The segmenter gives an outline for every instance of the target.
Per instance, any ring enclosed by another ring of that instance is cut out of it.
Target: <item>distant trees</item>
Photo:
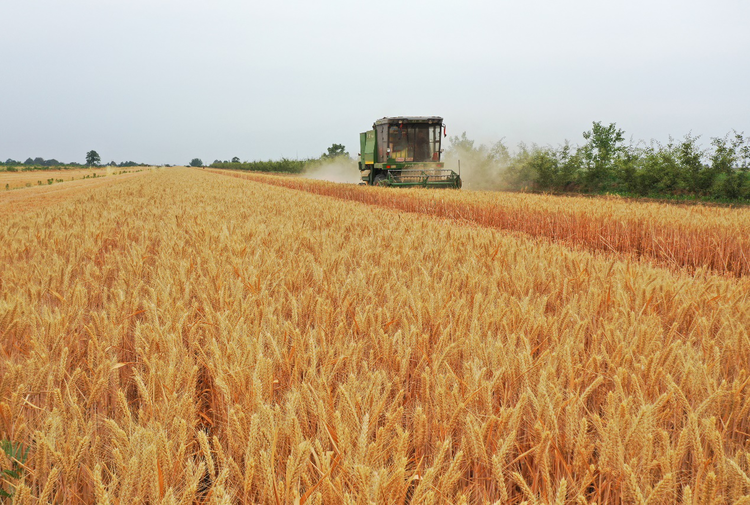
[[[303,173],[311,164],[319,162],[322,160],[329,160],[341,157],[349,158],[349,154],[343,144],[334,144],[326,150],[327,151],[318,158],[300,159],[293,159],[283,158],[276,160],[241,162],[238,157],[234,157],[229,161],[215,160],[210,166],[214,168],[219,168],[265,172],[298,173]]]
[[[290,159],[283,157],[278,160],[273,160],[261,161],[263,160],[241,162],[239,156],[232,157],[231,161],[227,160],[214,160],[210,167],[217,168],[266,172],[297,173],[303,173],[311,163],[337,158],[342,156],[348,158],[351,157],[343,144],[338,144],[334,143],[319,158],[299,159]]]
[[[32,158],[30,157],[23,162],[17,161],[13,159],[9,158],[4,162],[0,162],[0,166],[7,166],[7,171],[18,171],[19,169],[25,171],[37,170],[60,169],[75,168],[84,166],[77,162],[64,163],[54,158],[46,159],[39,157]],[[133,162],[135,161],[126,161],[118,164],[114,160],[109,162],[109,166],[127,167],[148,166],[148,164]],[[95,157],[90,157],[91,151],[87,155],[87,166],[96,166],[101,160]]]
[[[294,160],[284,158],[277,160],[242,162],[241,163],[216,160],[210,166],[213,168],[219,168],[239,170],[247,170],[251,171],[268,172],[301,173],[305,170],[305,166],[312,161],[317,161],[316,159],[304,160]]]
[[[203,163],[201,159],[199,158],[194,158],[190,161],[189,166],[196,167],[202,167],[203,165]]]
[[[6,165],[10,166],[14,165],[18,166],[22,165],[26,165],[31,167],[35,166],[42,167],[48,167],[64,165],[65,164],[53,158],[51,159],[45,159],[41,157],[37,157],[33,159],[29,157],[23,162],[18,161],[10,158],[5,161],[4,163],[0,162],[0,165]]]
[[[92,150],[86,153],[86,165],[90,166],[94,166],[98,164],[101,160],[100,155],[94,150]]]

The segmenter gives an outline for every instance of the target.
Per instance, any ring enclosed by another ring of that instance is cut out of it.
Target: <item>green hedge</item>
[[[248,162],[227,162],[215,161],[210,166],[214,168],[255,171],[264,172],[301,173],[304,171],[305,165],[313,160],[294,160],[283,158],[280,160],[256,161]]]

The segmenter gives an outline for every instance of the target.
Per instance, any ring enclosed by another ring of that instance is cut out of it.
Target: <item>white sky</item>
[[[681,1],[530,0],[522,1],[279,1],[275,2],[163,0],[0,0],[0,159],[37,157],[83,162],[86,150],[97,149],[103,160],[182,164],[197,156],[205,162],[237,156],[244,160],[318,156],[333,143],[344,143],[353,156],[358,152],[358,133],[370,128],[376,118],[393,115],[443,115],[451,136],[466,130],[468,137],[487,143],[504,138],[511,147],[520,141],[557,145],[567,139],[579,144],[593,121],[614,122],[637,141],[700,134],[704,143],[733,129],[750,132],[750,4],[747,0]]]

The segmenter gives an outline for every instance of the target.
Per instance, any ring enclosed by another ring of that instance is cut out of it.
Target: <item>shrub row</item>
[[[665,145],[656,141],[625,144],[625,134],[613,123],[606,127],[595,121],[591,130],[583,133],[585,144],[578,146],[567,143],[557,147],[520,144],[516,152],[512,154],[501,141],[489,147],[482,145],[478,147],[464,135],[451,138],[448,159],[460,159],[467,170],[466,182],[478,189],[501,189],[567,192],[601,192],[647,196],[707,197],[713,199],[750,200],[750,144],[743,134],[734,132],[722,138],[713,138],[708,149],[699,144],[699,137],[688,134],[681,140],[670,139]]]

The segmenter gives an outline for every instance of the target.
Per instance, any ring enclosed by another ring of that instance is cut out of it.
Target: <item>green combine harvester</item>
[[[427,117],[385,117],[376,121],[373,125],[373,129],[360,134],[360,151],[359,166],[362,184],[381,186],[409,187],[452,188],[459,189],[462,185],[460,175],[450,169],[446,169],[441,159],[441,141],[444,134],[443,118],[435,116]]]

